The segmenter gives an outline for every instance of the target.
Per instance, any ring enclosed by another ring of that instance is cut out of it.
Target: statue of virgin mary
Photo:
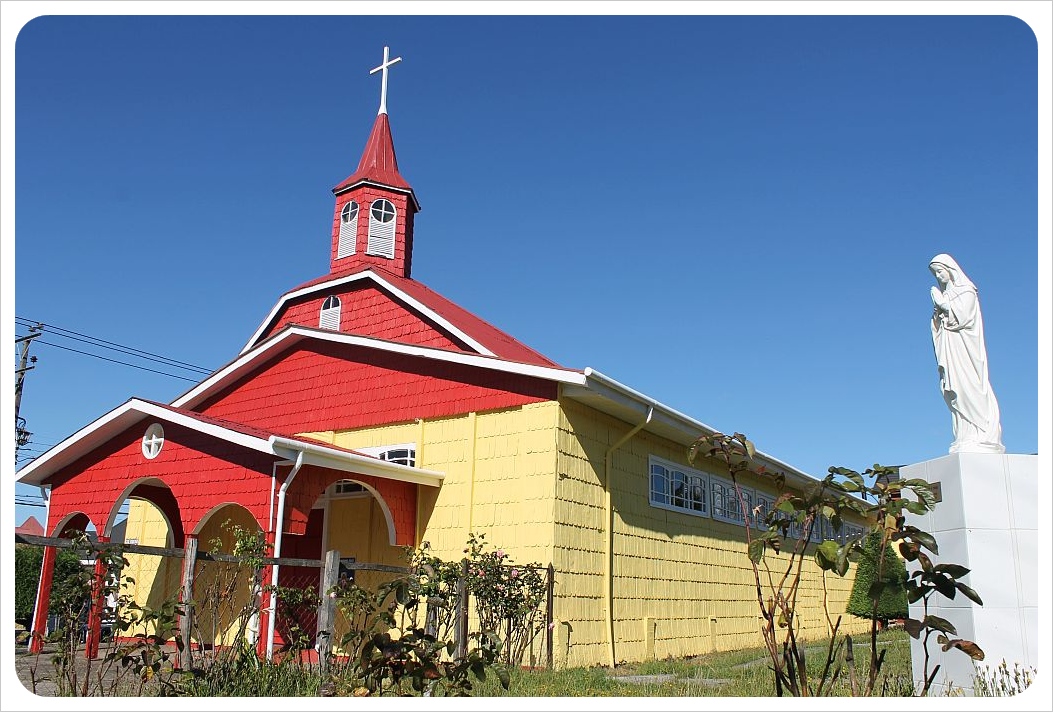
[[[931,328],[941,392],[951,413],[954,439],[948,452],[1005,452],[1002,444],[999,407],[989,380],[983,323],[976,287],[952,257],[946,254],[939,254],[930,261],[929,268],[938,283],[930,291],[934,307]]]

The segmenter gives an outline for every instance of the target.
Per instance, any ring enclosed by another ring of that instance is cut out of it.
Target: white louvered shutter
[[[370,209],[367,246],[367,254],[382,256],[390,259],[394,258],[396,215],[396,211],[391,202],[385,199],[374,200]]]

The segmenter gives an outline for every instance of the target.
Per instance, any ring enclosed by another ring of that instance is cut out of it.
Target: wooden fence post
[[[322,575],[317,627],[316,646],[320,670],[324,673],[328,672],[333,644],[332,639],[335,608],[335,599],[329,597],[329,590],[335,586],[338,580],[340,552],[334,549],[326,552]]]
[[[554,566],[550,563],[547,570],[546,614],[546,659],[547,669],[551,670],[553,667],[553,638],[554,618],[553,611],[554,589]]]
[[[182,607],[182,612],[179,622],[179,634],[183,644],[183,648],[180,654],[180,668],[189,669],[192,664],[191,637],[193,606],[192,602],[195,565],[197,556],[198,544],[198,536],[187,534],[185,538],[183,567],[180,600]]]
[[[468,605],[469,601],[468,578],[469,564],[468,559],[463,559],[461,567],[461,574],[457,582],[458,590],[457,616],[456,631],[456,646],[457,656],[460,660],[467,656],[468,635]]]

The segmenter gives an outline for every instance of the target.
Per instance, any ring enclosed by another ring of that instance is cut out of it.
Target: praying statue
[[[999,408],[990,383],[982,317],[976,287],[951,256],[940,253],[930,261],[929,268],[938,283],[929,290],[934,307],[931,328],[941,392],[951,413],[954,439],[948,452],[974,452],[1001,453],[1005,451],[1002,444]]]

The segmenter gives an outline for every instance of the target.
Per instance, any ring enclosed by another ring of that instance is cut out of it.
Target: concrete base
[[[1038,456],[976,453],[958,453],[900,468],[901,479],[919,478],[940,485],[942,500],[932,512],[922,516],[908,515],[907,522],[935,536],[940,554],[931,557],[934,563],[956,563],[972,570],[961,581],[976,591],[984,603],[980,607],[959,593],[953,600],[936,593],[930,597],[929,615],[945,618],[957,628],[958,637],[975,642],[985,653],[985,660],[977,663],[959,650],[942,651],[933,633],[929,643],[930,671],[937,663],[941,666],[930,695],[942,695],[953,689],[972,696],[974,674],[986,666],[993,671],[1004,659],[1011,674],[1016,664],[1025,669],[1038,667]],[[912,641],[912,669],[919,690],[924,680],[924,649],[920,641]],[[909,607],[910,618],[921,619],[924,615],[921,601]],[[909,563],[909,573],[918,567]]]

